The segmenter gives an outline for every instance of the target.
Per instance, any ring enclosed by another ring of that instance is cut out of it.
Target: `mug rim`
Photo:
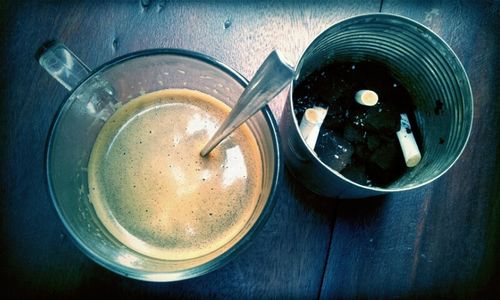
[[[375,17],[398,20],[417,27],[427,33],[449,52],[451,58],[455,61],[458,69],[464,77],[466,84],[464,88],[470,101],[470,124],[464,141],[457,155],[454,159],[442,172],[430,179],[419,184],[405,187],[395,188],[386,188],[374,186],[365,186],[351,180],[324,163],[317,155],[313,154],[311,149],[305,142],[301,134],[299,134],[301,140],[306,147],[308,152],[313,159],[320,164],[337,177],[349,184],[361,189],[381,194],[399,192],[412,190],[426,185],[436,180],[446,173],[458,160],[463,154],[471,136],[474,119],[474,99],[469,78],[465,69],[462,63],[456,54],[447,42],[431,29],[423,24],[408,17],[391,13],[365,13],[345,18],[333,23],[316,35],[301,54],[297,63],[297,68],[301,66],[304,56],[310,49],[313,44],[334,27],[361,19],[370,17],[377,18]],[[298,73],[296,70],[296,74],[290,83],[289,87],[288,100],[286,105],[290,105],[291,112],[294,112],[293,101],[293,90],[295,82],[298,77]],[[298,121],[294,113],[292,113],[292,117],[295,130],[299,133]]]
[[[153,272],[143,271],[121,265],[103,258],[89,247],[74,233],[60,208],[50,174],[50,158],[54,141],[60,121],[72,102],[70,100],[74,92],[99,73],[110,69],[126,61],[148,56],[167,55],[186,57],[213,66],[229,76],[244,88],[248,85],[249,81],[241,74],[220,61],[210,56],[190,50],[177,48],[157,48],[131,52],[113,59],[90,71],[90,73],[69,92],[58,108],[49,129],[48,137],[46,141],[44,164],[46,181],[53,206],[60,220],[73,241],[84,254],[98,264],[113,272],[127,277],[145,281],[158,282],[168,282],[182,280],[200,276],[219,268],[233,259],[236,255],[242,251],[262,228],[269,218],[276,203],[277,190],[282,180],[283,168],[281,145],[277,122],[268,104],[260,110],[269,129],[274,149],[273,156],[275,167],[272,174],[271,187],[267,200],[259,216],[246,234],[225,252],[204,264],[187,269],[171,272]]]

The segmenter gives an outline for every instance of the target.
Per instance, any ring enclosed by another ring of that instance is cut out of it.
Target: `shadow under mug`
[[[53,203],[61,220],[75,242],[84,253],[96,262],[110,270],[128,277],[149,281],[174,281],[199,276],[220,267],[238,254],[263,226],[273,208],[276,190],[282,174],[282,163],[276,122],[270,110],[267,106],[249,120],[247,124],[257,141],[262,159],[262,191],[252,215],[239,233],[231,241],[210,253],[196,258],[181,260],[164,260],[145,256],[126,247],[107,231],[98,218],[89,200],[87,167],[92,147],[100,130],[108,118],[122,105],[143,94],[169,88],[179,88],[197,90],[212,96],[233,107],[248,83],[241,75],[214,59],[204,55],[186,50],[172,49],[147,50],[129,54],[107,63],[93,71],[88,68],[68,49],[60,43],[53,42],[43,46],[37,56],[41,65],[71,93],[60,108],[51,129],[46,156],[46,169],[49,189]]]
[[[431,30],[416,22],[400,16],[388,14],[368,14],[347,19],[333,25],[320,34],[306,49],[299,61],[282,117],[280,127],[287,167],[295,178],[311,191],[324,196],[339,198],[363,198],[388,193],[406,191],[426,185],[442,175],[455,163],[463,151],[470,134],[473,116],[473,100],[470,84],[465,71],[458,58],[447,44]],[[416,107],[414,113],[422,138],[422,160],[416,167],[408,169],[403,176],[386,187],[365,186],[352,181],[323,163],[315,153],[309,148],[300,134],[298,122],[294,113],[294,100],[293,89],[303,78],[332,60],[345,60],[353,62],[368,60],[384,64],[399,79],[409,92]],[[440,110],[436,112],[437,104]]]

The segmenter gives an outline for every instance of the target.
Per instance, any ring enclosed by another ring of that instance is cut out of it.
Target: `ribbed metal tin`
[[[292,174],[309,189],[321,195],[340,198],[362,198],[386,193],[405,191],[426,185],[442,175],[453,165],[462,153],[470,135],[473,116],[473,100],[470,84],[462,64],[449,46],[436,34],[421,24],[404,17],[388,14],[370,14],[350,18],[333,25],[320,34],[304,52],[296,68],[296,77],[291,84],[290,92],[284,111],[281,124],[281,131],[287,165]],[[410,93],[416,106],[415,115],[422,138],[422,160],[418,166],[411,168],[397,181],[386,187],[374,187],[360,185],[346,178],[323,163],[305,143],[300,134],[297,120],[293,111],[293,88],[305,76],[332,60],[346,60],[355,62],[366,60],[376,61],[385,64],[405,86]],[[442,103],[442,108],[436,113],[436,103]]]

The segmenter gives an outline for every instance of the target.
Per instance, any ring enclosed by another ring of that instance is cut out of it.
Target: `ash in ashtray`
[[[396,133],[401,127],[401,114],[406,114],[410,118],[413,133],[419,141],[418,129],[413,114],[414,109],[411,98],[408,92],[398,79],[382,64],[370,61],[356,62],[334,61],[300,80],[294,89],[294,108],[297,120],[301,120],[306,109],[317,106],[328,107],[327,114],[321,127],[317,142],[314,150],[322,161],[348,178],[360,184],[383,187],[398,179],[407,169],[400,145]],[[374,91],[378,96],[378,102],[372,106],[361,105],[354,100],[355,94],[361,90]]]

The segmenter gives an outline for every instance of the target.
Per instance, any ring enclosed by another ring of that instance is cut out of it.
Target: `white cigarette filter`
[[[400,130],[396,133],[398,138],[407,167],[414,167],[420,162],[421,158],[421,154],[418,147],[411,129],[410,123],[407,114],[401,114],[401,126]]]
[[[314,150],[317,140],[319,133],[320,128],[326,116],[327,108],[318,107],[314,107],[306,110],[299,125],[301,134],[306,143],[310,148]]]
[[[378,94],[371,90],[359,90],[355,95],[355,99],[359,104],[367,106],[373,106],[378,103]]]

